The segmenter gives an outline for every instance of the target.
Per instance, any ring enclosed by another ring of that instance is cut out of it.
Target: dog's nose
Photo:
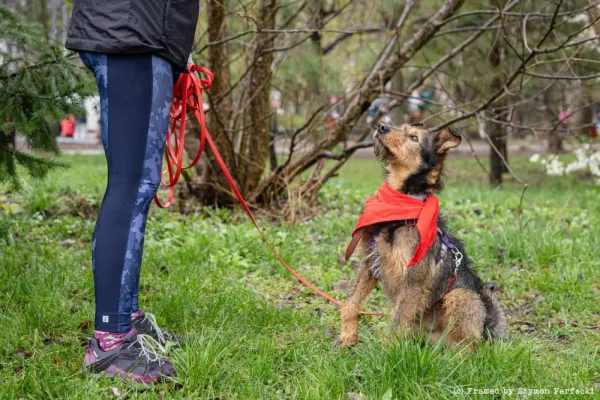
[[[376,128],[377,132],[381,134],[384,134],[389,132],[390,130],[389,126],[388,126],[384,124],[378,124]]]

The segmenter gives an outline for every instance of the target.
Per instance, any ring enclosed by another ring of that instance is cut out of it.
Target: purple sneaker
[[[89,340],[83,365],[84,369],[95,376],[100,376],[104,373],[108,377],[120,377],[143,383],[157,382],[178,376],[170,360],[154,351],[152,344],[147,342],[147,336],[138,334],[134,329],[125,336],[122,344],[110,350],[103,351],[97,339],[93,338]]]

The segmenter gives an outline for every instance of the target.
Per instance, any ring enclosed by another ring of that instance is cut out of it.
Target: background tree
[[[18,188],[17,169],[19,165],[25,167],[33,176],[43,176],[50,168],[60,164],[47,158],[43,158],[31,153],[15,149],[9,139],[8,133],[18,132],[24,138],[28,148],[34,151],[57,153],[55,122],[70,113],[79,112],[78,102],[86,95],[92,94],[89,78],[65,56],[64,49],[47,41],[44,32],[43,25],[25,22],[22,18],[4,8],[0,8],[0,86],[0,183],[9,181]]]
[[[598,54],[596,48],[588,47],[594,19],[588,21],[587,14],[598,4],[562,1],[491,0],[488,4],[447,0],[376,4],[366,1],[311,1],[287,3],[260,1],[239,2],[211,1],[207,4],[207,22],[201,18],[199,39],[194,52],[197,62],[210,66],[216,74],[215,86],[208,91],[210,131],[217,137],[219,148],[246,198],[258,205],[283,207],[291,197],[315,201],[320,189],[357,150],[370,146],[370,129],[364,115],[377,96],[391,98],[390,111],[396,124],[402,123],[407,98],[426,87],[436,88],[437,94],[424,121],[433,130],[452,124],[467,136],[478,131],[490,145],[490,182],[499,186],[506,169],[508,135],[532,132],[536,138],[551,137],[560,127],[556,93],[575,81],[581,81],[578,98],[583,108],[595,102],[590,90],[598,81],[593,60]],[[226,203],[232,200],[219,171],[208,160],[197,169],[193,197],[205,204]],[[286,149],[276,169],[269,171],[265,168],[269,145],[268,122],[273,112],[268,105],[268,94],[272,88],[280,91],[286,116],[281,119],[286,129],[286,137],[278,138],[279,150]],[[326,118],[335,106],[342,110],[339,121],[329,130]],[[588,115],[576,124],[582,128],[592,123]],[[336,105],[329,104],[331,94],[340,99]],[[353,144],[338,150],[349,137]]]

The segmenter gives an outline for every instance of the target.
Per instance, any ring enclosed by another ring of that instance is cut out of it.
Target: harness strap
[[[451,276],[446,290],[444,294],[431,305],[433,306],[439,302],[450,290],[458,275],[458,271],[463,259],[463,255],[457,247],[453,245],[448,236],[444,231],[438,228],[438,233],[440,237],[441,245],[440,252],[436,255],[435,260],[436,264],[440,262],[444,256],[448,251],[452,252],[455,265],[452,276]],[[373,232],[368,246],[370,250],[374,250],[375,246],[375,240],[381,230],[376,226]],[[413,226],[417,220],[404,220],[402,221],[396,221],[402,226]],[[373,271],[376,278],[380,280],[380,270]],[[358,239],[352,249],[352,251],[358,242]],[[363,235],[357,235],[359,239]],[[354,241],[354,236],[352,241],[351,246]]]
[[[455,261],[455,267],[452,275],[449,280],[447,288],[444,294],[438,299],[432,303],[432,307],[442,300],[442,299],[450,290],[452,285],[457,278],[458,274],[458,270],[461,264],[463,259],[463,255],[451,242],[445,232],[438,228],[438,234],[440,235],[441,245],[440,253],[436,257],[436,263],[440,261],[444,254],[449,250],[453,253],[454,263]]]

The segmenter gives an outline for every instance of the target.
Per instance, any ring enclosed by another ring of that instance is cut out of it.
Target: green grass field
[[[186,335],[190,344],[171,353],[178,369],[180,385],[166,384],[141,387],[123,381],[89,378],[81,370],[85,340],[93,331],[94,290],[90,260],[91,235],[105,182],[103,157],[72,156],[63,158],[72,168],[53,172],[45,182],[27,181],[21,195],[11,194],[0,187],[0,203],[17,205],[0,210],[0,398],[48,399],[53,398],[121,398],[310,399],[362,399],[525,398],[554,398],[556,389],[589,391],[568,398],[592,398],[600,393],[600,189],[591,180],[571,177],[548,177],[525,159],[512,159],[513,169],[531,184],[524,197],[521,219],[518,214],[522,185],[509,181],[501,191],[487,186],[485,175],[472,159],[450,159],[447,188],[440,196],[442,211],[462,237],[482,279],[501,285],[500,299],[509,318],[509,338],[469,354],[412,341],[399,341],[394,348],[383,348],[379,341],[390,321],[365,316],[360,322],[361,343],[350,351],[333,347],[339,324],[337,310],[296,283],[269,252],[248,220],[238,212],[215,210],[184,216],[153,208],[148,224],[141,284],[142,308],[155,314],[163,327]],[[363,203],[382,182],[378,163],[372,160],[354,160],[321,193],[326,212],[296,226],[261,224],[283,257],[318,286],[344,299],[347,283],[352,277],[352,266],[339,263]],[[380,289],[365,302],[369,310],[388,310]],[[551,394],[534,395],[537,389]],[[483,389],[499,392],[485,395]]]

